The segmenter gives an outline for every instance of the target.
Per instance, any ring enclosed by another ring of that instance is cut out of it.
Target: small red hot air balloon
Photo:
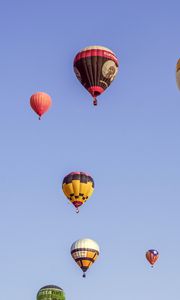
[[[50,107],[52,103],[51,97],[47,94],[43,92],[38,92],[34,94],[33,94],[30,99],[30,103],[31,107],[39,116],[39,120],[40,120],[42,115],[46,112],[47,112]]]
[[[152,250],[148,250],[146,253],[146,258],[151,265],[152,268],[153,266],[158,259],[159,258],[159,254],[157,250],[151,249]]]

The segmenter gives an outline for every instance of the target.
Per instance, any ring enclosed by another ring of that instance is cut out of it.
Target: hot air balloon
[[[78,206],[79,207],[84,203],[87,201],[87,200],[92,194],[94,190],[94,182],[92,177],[86,173],[82,172],[71,172],[71,173],[65,176],[62,185],[62,189],[64,193],[66,196],[75,207],[76,208],[76,212],[79,212]]]
[[[109,87],[111,83],[114,79],[118,71],[118,60],[114,53],[110,49],[100,46],[91,46],[85,48],[78,53],[75,57],[74,62],[74,71],[78,79],[81,83],[88,91],[94,99],[93,104],[97,106],[97,101],[96,97],[103,93],[105,89]]]
[[[153,266],[158,259],[159,258],[159,254],[157,250],[151,249],[150,251],[149,249],[146,253],[146,258],[149,262],[151,265],[152,268]]]
[[[71,247],[71,254],[73,258],[82,270],[83,272],[83,277],[86,277],[85,273],[91,265],[95,262],[99,255],[100,250],[98,245],[95,241],[91,239],[85,238],[86,239],[81,239],[74,242]]]
[[[37,300],[65,300],[65,294],[63,290],[59,287],[55,285],[48,285],[43,287],[38,291],[37,296]]]
[[[47,112],[50,107],[52,103],[51,97],[47,94],[43,92],[38,92],[34,94],[30,97],[30,103],[31,107],[39,116],[39,120],[40,120],[42,115],[46,112]]]
[[[180,59],[179,59],[176,65],[176,82],[179,89],[180,89]]]

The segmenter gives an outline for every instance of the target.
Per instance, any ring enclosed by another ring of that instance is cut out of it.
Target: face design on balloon
[[[76,76],[80,82],[82,82],[81,75],[78,69],[74,66],[74,71],[76,75]]]
[[[117,73],[118,69],[114,61],[110,60],[109,60],[105,62],[102,67],[102,73],[105,78],[110,80],[112,82],[114,79]]]

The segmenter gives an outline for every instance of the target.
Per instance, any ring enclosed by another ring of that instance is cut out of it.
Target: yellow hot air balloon
[[[81,239],[74,242],[71,247],[71,254],[73,258],[82,270],[83,272],[83,277],[85,277],[85,273],[91,265],[95,262],[99,255],[100,249],[99,250],[99,246],[94,240],[87,238],[83,239]]]
[[[89,175],[83,172],[71,172],[70,174],[66,175],[63,181],[62,185],[62,189],[65,195],[76,208],[76,212],[80,212],[79,211],[78,207],[82,205],[92,194],[94,190],[94,183],[93,178]]]
[[[180,89],[180,59],[179,59],[176,65],[176,82],[179,89]]]

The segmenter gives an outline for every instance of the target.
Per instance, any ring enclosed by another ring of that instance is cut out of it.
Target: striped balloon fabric
[[[103,93],[110,85],[114,79],[118,71],[118,60],[115,54],[109,49],[105,47],[101,46],[90,46],[83,49],[75,56],[74,63],[74,71],[77,78],[92,96],[94,99],[93,103],[97,106],[97,101],[96,97]]]
[[[71,249],[71,254],[73,258],[82,270],[83,272],[83,277],[85,277],[85,273],[91,265],[95,262],[99,255],[100,249],[99,250],[99,246],[94,240],[86,238],[84,239],[82,239],[78,240],[72,244]]]

